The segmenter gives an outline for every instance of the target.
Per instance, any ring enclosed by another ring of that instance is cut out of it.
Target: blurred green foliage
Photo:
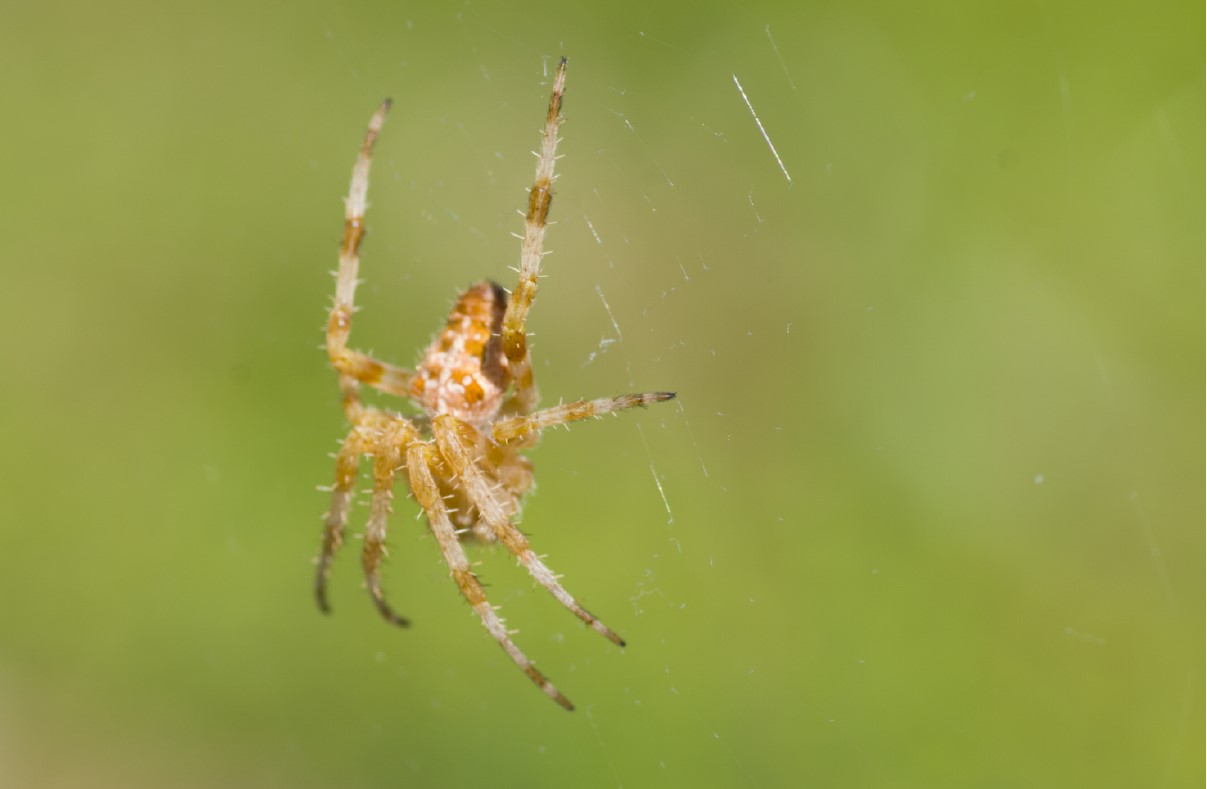
[[[527,4],[151,4],[16,4],[0,13],[4,123],[0,301],[7,328],[0,576],[0,778],[2,786],[1201,786],[1203,782],[1204,88],[1203,5],[1068,4],[609,4],[592,9]],[[584,629],[499,553],[474,554],[522,645],[581,708],[569,716],[535,691],[486,636],[458,595],[408,500],[393,522],[387,592],[416,625],[401,633],[379,622],[360,587],[354,544],[336,565],[333,618],[315,612],[309,582],[340,418],[334,381],[319,348],[348,174],[369,112],[384,95],[396,99],[375,166],[355,344],[407,365],[437,327],[456,290],[487,275],[507,282],[553,61],[570,56],[561,178],[532,331],[545,402],[649,389],[677,389],[679,402],[550,435],[533,454],[539,478],[523,524],[573,591],[630,641],[623,653]],[[789,185],[733,83],[736,75],[785,164]]]

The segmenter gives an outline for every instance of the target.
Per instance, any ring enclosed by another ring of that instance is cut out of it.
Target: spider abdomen
[[[474,425],[482,425],[497,416],[511,378],[508,362],[502,351],[501,330],[508,299],[506,291],[497,283],[485,280],[472,286],[460,295],[450,314],[445,327],[434,339],[423,355],[412,383],[412,393],[430,416],[448,414]]]

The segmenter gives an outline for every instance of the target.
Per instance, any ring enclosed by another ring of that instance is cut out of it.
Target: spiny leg
[[[385,542],[388,518],[392,510],[394,478],[401,464],[400,439],[388,432],[381,436],[381,445],[375,449],[374,466],[374,486],[370,506],[370,513],[365,532],[362,562],[369,592],[379,612],[387,621],[402,627],[409,627],[409,621],[395,612],[384,599],[379,576],[379,568],[385,552]]]
[[[428,521],[458,587],[488,631],[511,658],[540,689],[567,710],[575,709],[570,701],[557,690],[512,641],[501,618],[489,603],[484,590],[472,570],[452,524],[445,504],[430,469],[434,459],[434,451],[430,445],[417,441],[408,445],[406,457],[411,488],[419,504],[426,512]]]
[[[473,460],[471,449],[458,430],[461,425],[470,431],[475,429],[449,416],[437,416],[432,423],[433,432],[438,448],[453,470],[460,485],[495,535],[521,563],[532,577],[543,586],[563,605],[594,630],[619,646],[624,646],[626,642],[583,607],[563,587],[557,577],[532,551],[527,539],[510,521],[505,508],[498,498],[496,489]]]
[[[363,451],[362,435],[354,427],[345,440],[337,457],[336,466],[336,479],[333,487],[330,509],[324,517],[324,531],[320,556],[318,557],[315,584],[316,599],[320,610],[326,613],[330,612],[326,589],[331,564],[334,554],[342,544],[361,455]]]
[[[409,396],[413,372],[378,360],[361,352],[347,348],[352,319],[359,264],[359,248],[365,232],[364,217],[367,204],[368,180],[374,144],[383,124],[391,103],[387,98],[372,116],[353,173],[348,197],[345,202],[345,225],[339,253],[339,266],[336,276],[336,292],[327,327],[327,349],[330,361],[338,372],[345,413],[354,424],[362,411],[357,390],[357,381],[398,396]]]
[[[530,191],[529,202],[522,242],[520,268],[517,286],[511,294],[503,324],[503,346],[515,383],[515,391],[507,407],[525,414],[535,409],[538,398],[525,332],[526,316],[535,298],[545,230],[552,197],[552,185],[565,80],[566,59],[562,58],[557,67],[533,186]]]
[[[652,392],[631,394],[559,405],[529,414],[503,419],[492,425],[492,436],[497,443],[504,444],[550,427],[616,412],[637,406],[645,407],[653,403],[675,398],[674,392]]]

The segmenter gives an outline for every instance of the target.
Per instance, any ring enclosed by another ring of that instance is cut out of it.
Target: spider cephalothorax
[[[564,404],[540,410],[525,329],[526,316],[534,300],[551,193],[566,66],[563,58],[557,68],[522,240],[519,279],[511,295],[489,280],[472,286],[460,296],[443,328],[412,372],[347,347],[351,327],[372,150],[390,105],[387,99],[373,116],[354,169],[346,208],[334,302],[327,325],[327,352],[338,374],[345,414],[352,426],[339,452],[316,578],[316,595],[321,610],[328,611],[326,584],[334,551],[342,544],[361,457],[373,460],[373,486],[362,561],[369,593],[381,614],[396,625],[408,625],[385,601],[378,576],[396,477],[402,475],[423,511],[458,587],[486,628],[518,666],[549,696],[569,710],[574,708],[516,646],[469,565],[461,541],[501,542],[537,582],[586,624],[620,646],[625,642],[576,601],[538,556],[513,522],[533,481],[532,464],[519,452],[533,445],[544,428],[673,398],[670,392],[639,393]],[[358,393],[361,383],[415,401],[427,416],[417,420],[362,404]]]

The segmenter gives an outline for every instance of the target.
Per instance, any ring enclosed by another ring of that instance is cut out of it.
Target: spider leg
[[[409,624],[404,618],[394,613],[385,602],[378,576],[378,569],[385,550],[386,523],[391,510],[394,477],[400,465],[400,446],[404,439],[418,435],[413,425],[404,418],[369,408],[363,411],[360,420],[351,430],[337,455],[336,480],[332,490],[332,503],[326,516],[321,551],[317,563],[315,589],[318,606],[325,613],[331,612],[327,596],[327,583],[334,554],[342,544],[361,455],[374,456],[374,485],[368,524],[366,530],[363,563],[370,592],[379,611],[387,620],[404,627]]]
[[[538,395],[528,349],[525,328],[526,317],[535,298],[545,230],[552,197],[552,185],[565,81],[566,59],[562,58],[557,67],[533,185],[530,191],[523,238],[518,282],[509,300],[502,328],[503,348],[515,381],[515,391],[506,407],[526,414],[536,407]]]
[[[315,583],[316,599],[321,612],[330,613],[326,589],[331,564],[334,554],[342,544],[349,513],[352,495],[359,465],[359,458],[363,451],[361,434],[354,428],[346,438],[337,457],[336,466],[336,480],[332,490],[332,501],[328,512],[324,517],[324,531],[320,555],[318,559]]]
[[[385,552],[385,540],[387,532],[387,521],[392,509],[394,478],[401,465],[400,442],[390,432],[382,435],[382,445],[376,449],[374,460],[374,486],[370,506],[370,513],[365,532],[362,562],[368,589],[378,611],[386,620],[401,627],[409,627],[409,621],[395,612],[385,600],[379,577],[379,568]]]
[[[439,450],[452,468],[465,492],[495,535],[525,568],[532,578],[542,585],[563,605],[594,630],[619,646],[624,646],[626,642],[583,607],[566,590],[555,575],[532,550],[526,537],[511,522],[494,486],[474,461],[470,447],[459,432],[459,424],[472,431],[473,429],[453,417],[442,415],[434,418],[432,424],[433,433]]]
[[[565,404],[541,410],[530,414],[502,419],[492,425],[492,437],[498,443],[505,444],[546,428],[616,412],[638,406],[645,407],[652,403],[669,400],[675,397],[674,392],[652,392],[631,394]]]
[[[471,569],[431,470],[434,451],[431,445],[415,440],[407,448],[406,459],[411,488],[421,506],[459,589],[487,630],[525,674],[546,694],[567,710],[574,710],[572,703],[552,685],[510,638],[503,622],[489,602],[481,584]]]
[[[409,396],[412,371],[383,362],[363,353],[347,348],[351,325],[359,264],[359,248],[365,232],[364,216],[367,204],[368,179],[374,145],[391,102],[387,99],[372,116],[354,168],[348,197],[345,202],[345,225],[340,247],[335,299],[328,320],[326,345],[330,361],[338,372],[345,413],[354,424],[362,411],[357,390],[358,381],[394,395]]]

